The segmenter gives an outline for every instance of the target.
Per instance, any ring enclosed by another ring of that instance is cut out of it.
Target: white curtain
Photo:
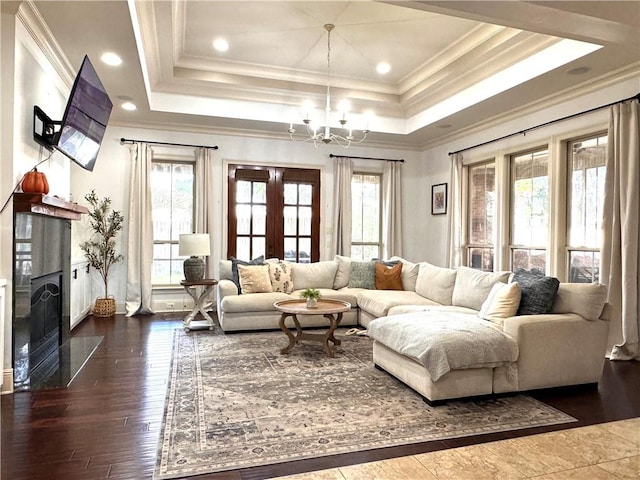
[[[126,295],[126,316],[154,313],[151,307],[152,286],[151,279],[153,256],[153,234],[152,211],[150,180],[151,162],[153,155],[152,149],[146,143],[135,143],[130,148],[131,162],[130,195],[129,211],[127,216],[128,220],[127,278]]]
[[[333,224],[334,228],[333,243],[334,255],[341,255],[350,256],[351,252],[352,211],[351,185],[353,170],[353,160],[343,157],[337,157],[336,162],[334,180],[334,213]]]
[[[383,206],[382,228],[383,236],[383,245],[382,258],[389,258],[392,256],[402,256],[402,219],[401,169],[402,163],[394,161],[387,161],[384,169],[382,190]]]
[[[463,243],[462,234],[462,218],[463,190],[462,182],[463,162],[463,157],[461,153],[452,154],[449,193],[450,198],[449,205],[448,220],[447,243],[448,246],[447,267],[454,268],[462,265],[462,247]]]
[[[640,146],[639,103],[638,99],[617,104],[611,108],[608,142],[608,155],[605,186],[605,198],[603,216],[603,239],[601,261],[601,281],[608,285],[608,301],[613,307],[612,323],[611,328],[614,338],[609,337],[614,342],[619,341],[621,332],[622,343],[613,346],[610,358],[614,360],[640,360],[639,336],[640,332],[639,318],[640,310],[639,302],[640,246],[639,228],[640,220]]]
[[[196,181],[195,188],[195,228],[194,233],[208,233],[210,238],[210,251],[215,253],[214,242],[219,242],[223,239],[215,238],[214,224],[213,191],[214,185],[213,180],[213,149],[204,147],[200,147],[196,150],[195,177]],[[214,262],[211,256],[206,258],[205,274],[205,278],[214,278]]]

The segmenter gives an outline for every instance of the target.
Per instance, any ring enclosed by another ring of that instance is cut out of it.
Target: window
[[[512,271],[520,268],[546,270],[546,251],[548,240],[549,195],[548,154],[548,149],[544,149],[510,156],[511,170],[511,243],[510,247],[511,253],[510,261]]]
[[[382,250],[381,229],[381,175],[368,173],[353,173],[351,185],[352,193],[352,234],[351,257],[357,260],[369,260],[373,258],[379,258]]]
[[[473,268],[485,271],[494,271],[494,237],[496,216],[495,181],[496,170],[495,162],[491,162],[468,167],[468,218],[467,265]]]
[[[570,282],[581,283],[599,282],[599,275],[600,252],[599,252],[602,211],[604,200],[604,189],[607,153],[607,136],[602,134],[568,142],[568,182],[569,196],[567,234],[568,278]]]
[[[306,263],[319,260],[320,200],[320,170],[308,169],[229,165],[229,220],[228,255],[247,260],[255,258],[261,255],[280,258],[291,262]]]
[[[193,233],[194,189],[194,163],[188,162],[153,160],[151,170],[153,233],[154,239],[152,277],[152,284],[157,286],[168,285],[177,285],[183,277],[182,265],[185,257],[178,257],[179,243],[179,234]]]

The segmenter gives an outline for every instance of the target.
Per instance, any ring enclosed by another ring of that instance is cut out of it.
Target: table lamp
[[[179,237],[179,255],[184,256],[188,255],[190,257],[185,259],[183,265],[184,276],[187,282],[196,282],[202,280],[204,276],[205,261],[199,256],[206,256],[210,255],[210,239],[209,234],[181,234]]]

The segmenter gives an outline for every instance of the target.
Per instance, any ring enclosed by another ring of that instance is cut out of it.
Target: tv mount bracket
[[[35,141],[50,151],[53,150],[57,142],[57,134],[59,134],[59,128],[56,132],[56,126],[60,126],[62,122],[52,120],[39,106],[34,106],[33,131],[33,136]]]

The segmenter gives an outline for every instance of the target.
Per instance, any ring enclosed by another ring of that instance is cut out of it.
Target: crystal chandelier
[[[307,137],[302,139],[298,139],[294,137],[296,131],[291,122],[288,130],[291,140],[299,142],[307,142],[312,141],[317,148],[320,142],[327,144],[334,143],[344,148],[348,148],[350,145],[362,143],[366,138],[369,131],[368,127],[360,132],[363,132],[358,138],[354,137],[353,130],[346,128],[347,121],[345,112],[339,120],[339,123],[344,134],[342,135],[332,132],[330,127],[331,113],[331,94],[330,90],[331,70],[331,32],[336,26],[332,24],[326,24],[322,27],[327,31],[327,85],[326,92],[325,121],[324,125],[318,128],[313,125],[309,115],[309,109],[306,109],[305,116],[303,122],[306,126]]]

